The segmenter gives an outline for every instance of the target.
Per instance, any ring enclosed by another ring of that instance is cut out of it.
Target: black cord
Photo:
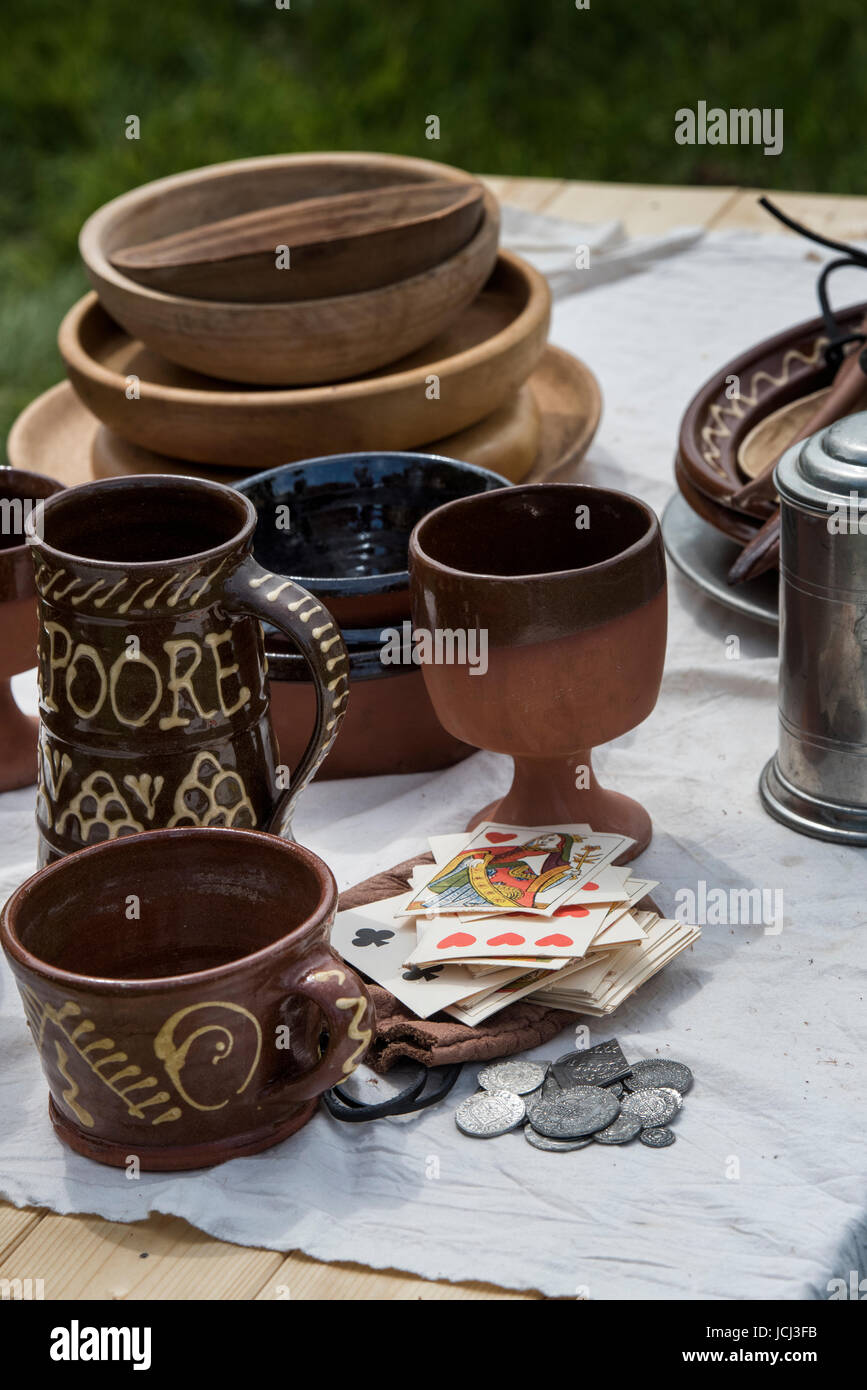
[[[347,1094],[342,1087],[336,1086],[322,1096],[323,1102],[333,1118],[348,1123],[360,1123],[395,1115],[415,1113],[439,1102],[452,1090],[462,1070],[462,1064],[453,1064],[443,1068],[429,1069],[416,1062],[418,1073],[404,1090],[380,1103],[366,1104]],[[422,1095],[429,1077],[434,1077],[437,1072],[441,1073],[433,1090],[426,1095]]]
[[[834,368],[839,368],[844,356],[844,349],[852,343],[864,344],[867,340],[867,335],[859,332],[848,333],[843,330],[830,304],[826,282],[834,271],[844,266],[867,269],[867,254],[855,247],[824,236],[813,231],[784,213],[767,196],[759,198],[760,205],[787,228],[811,241],[832,250],[842,252],[843,256],[830,262],[824,266],[818,278],[817,291],[821,311],[829,341],[824,350],[825,363]],[[860,361],[863,369],[867,370],[863,352]]]

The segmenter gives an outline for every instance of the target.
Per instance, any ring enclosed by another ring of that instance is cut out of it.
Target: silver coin
[[[595,1132],[593,1136],[594,1141],[602,1144],[615,1145],[626,1143],[635,1138],[642,1130],[642,1122],[640,1118],[621,1112],[614,1121],[603,1130]]]
[[[537,1132],[549,1138],[572,1139],[591,1134],[609,1125],[620,1111],[620,1101],[601,1087],[575,1086],[555,1095],[531,1097],[527,1104],[527,1112],[530,1123]]]
[[[643,1088],[626,1095],[620,1103],[622,1113],[632,1115],[641,1120],[643,1128],[663,1126],[674,1117],[679,1108],[668,1093],[660,1089],[650,1088]]]
[[[524,1101],[521,1097],[507,1090],[490,1091],[482,1090],[461,1102],[455,1113],[455,1122],[462,1132],[473,1137],[484,1138],[496,1137],[506,1133],[520,1125],[526,1114]]]
[[[661,1087],[653,1088],[661,1091],[670,1097],[672,1101],[676,1106],[677,1111],[681,1110],[683,1106],[683,1097],[680,1091],[673,1087],[667,1086],[659,1086]]]
[[[603,1085],[619,1080],[628,1074],[630,1067],[616,1039],[611,1039],[585,1050],[575,1050],[560,1057],[553,1065],[554,1072],[561,1084],[584,1085]]]
[[[534,1147],[541,1150],[551,1152],[565,1152],[577,1150],[587,1146],[593,1142],[592,1138],[588,1137],[569,1140],[565,1139],[553,1139],[538,1133],[528,1124],[524,1131],[524,1137]]]
[[[676,1141],[676,1134],[671,1130],[664,1127],[651,1127],[643,1129],[639,1136],[640,1142],[649,1147],[668,1147]]]
[[[675,1061],[659,1058],[661,1059],[645,1059],[634,1064],[630,1075],[626,1080],[626,1087],[632,1091],[649,1088],[673,1087],[682,1095],[686,1093],[692,1085],[693,1077],[689,1068],[684,1064]]]
[[[546,1076],[546,1067],[537,1063],[518,1059],[495,1063],[483,1069],[478,1075],[478,1083],[481,1088],[490,1091],[504,1089],[519,1095],[529,1094],[540,1087]]]

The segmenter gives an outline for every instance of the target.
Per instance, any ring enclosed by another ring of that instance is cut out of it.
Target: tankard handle
[[[286,635],[300,651],[312,672],[317,704],[314,730],[287,789],[280,796],[267,824],[261,828],[286,838],[292,838],[291,822],[297,799],[330,750],[346,711],[349,692],[349,658],[340,628],[318,599],[290,578],[269,572],[248,556],[227,580],[224,593],[227,607],[270,623]]]

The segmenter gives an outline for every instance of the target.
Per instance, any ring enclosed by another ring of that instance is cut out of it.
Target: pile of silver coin
[[[681,1109],[693,1079],[689,1067],[675,1060],[650,1058],[629,1064],[616,1038],[585,1050],[569,1052],[550,1064],[517,1059],[507,1060],[487,1066],[478,1074],[479,1091],[461,1103],[454,1116],[459,1130],[475,1138],[494,1138],[524,1126],[524,1137],[533,1147],[550,1152],[576,1150],[592,1144],[619,1145],[637,1138],[647,1147],[660,1148],[674,1144],[676,1135],[669,1125]]]

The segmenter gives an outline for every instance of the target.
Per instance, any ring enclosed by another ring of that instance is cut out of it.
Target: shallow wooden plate
[[[263,390],[213,380],[169,363],[122,330],[90,294],[74,305],[62,322],[57,340],[72,384],[93,414],[123,437],[158,453],[201,463],[258,471],[290,461],[364,449],[410,450],[465,429],[488,416],[511,399],[536,366],[545,347],[550,313],[550,293],[545,278],[520,258],[503,251],[486,285],[455,323],[423,349],[382,370],[354,381],[316,388]]]
[[[121,460],[116,441],[110,455],[98,421],[83,405],[69,383],[63,381],[32,401],[12,425],[7,444],[10,465],[52,477],[68,486],[106,475],[106,457]],[[583,362],[561,349],[548,346],[527,384],[534,396],[538,412],[539,437],[535,463],[523,481],[538,482],[566,475],[580,463],[597,429],[601,412],[601,393],[593,373]],[[164,471],[209,476],[224,482],[243,474],[222,469],[202,470],[199,465],[137,449],[124,457],[142,464],[140,471]],[[482,433],[475,436],[482,441],[475,457],[453,437],[447,449],[450,454],[502,473],[504,468],[496,466],[496,444]],[[448,442],[441,440],[427,447],[430,452],[446,452]],[[104,443],[95,450],[101,461],[94,470],[94,448],[98,435]],[[369,441],[364,447],[377,447]]]

